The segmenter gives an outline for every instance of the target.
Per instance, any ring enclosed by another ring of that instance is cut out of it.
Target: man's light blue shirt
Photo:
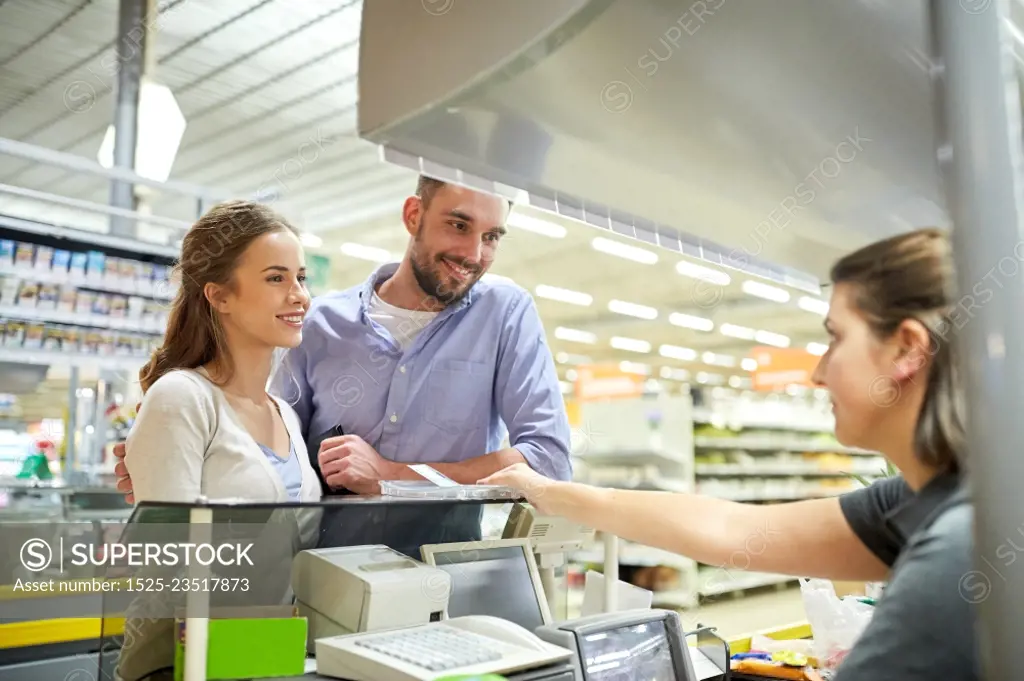
[[[289,351],[274,378],[273,391],[295,408],[313,458],[322,434],[340,424],[342,432],[359,436],[387,459],[403,463],[460,462],[501,449],[505,435],[533,469],[554,479],[571,480],[570,430],[557,374],[534,301],[526,290],[510,282],[478,281],[461,300],[448,306],[426,325],[404,352],[391,334],[367,315],[374,289],[397,271],[397,264],[383,265],[361,286],[315,298],[306,317],[301,345]]]

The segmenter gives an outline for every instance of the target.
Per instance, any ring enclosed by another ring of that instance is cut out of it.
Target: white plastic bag
[[[805,611],[811,628],[814,641],[814,654],[823,668],[834,669],[852,648],[869,622],[874,610],[873,606],[861,602],[855,597],[838,598],[831,581],[819,579],[801,579],[800,584]]]

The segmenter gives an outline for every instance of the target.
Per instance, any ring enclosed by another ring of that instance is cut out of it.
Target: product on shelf
[[[41,284],[39,288],[37,304],[37,308],[41,310],[56,310],[59,298],[59,290],[58,286],[51,284]]]
[[[52,266],[51,271],[59,282],[64,282],[68,280],[71,260],[71,251],[58,249],[53,251]]]
[[[78,293],[76,289],[70,286],[63,286],[60,291],[60,295],[57,309],[62,312],[71,313],[75,312]]]
[[[95,304],[97,294],[87,291],[78,291],[77,293],[74,311],[76,314],[87,315],[93,314],[93,308]]]
[[[111,305],[111,295],[101,293],[96,295],[93,303],[91,311],[93,315],[97,315],[103,317],[107,317],[110,315]]]
[[[37,283],[30,281],[24,281],[21,284],[18,294],[17,306],[21,307],[30,308],[35,308],[38,301],[38,296],[40,287]]]
[[[0,239],[0,270],[8,269],[12,269],[14,265],[16,245],[14,241]]]
[[[4,328],[4,336],[3,343],[5,347],[22,347],[24,342],[26,326],[24,322],[16,321],[6,321]]]
[[[5,276],[0,279],[0,305],[7,306],[12,306],[16,304],[17,299],[20,286],[20,281],[17,277]]]
[[[128,299],[124,296],[115,295],[110,297],[109,317],[119,319],[124,319],[127,315]]]
[[[24,242],[19,242],[16,247],[14,266],[15,269],[20,269],[29,270],[33,268],[34,250],[33,244]]]
[[[34,261],[34,269],[41,271],[49,272],[52,268],[54,248],[41,245],[36,247]]]
[[[88,256],[85,252],[73,252],[71,256],[69,272],[69,278],[73,281],[83,281],[86,277],[87,260]]]
[[[32,322],[27,325],[25,333],[23,346],[27,349],[42,349],[45,327],[42,323]]]
[[[86,268],[86,279],[93,282],[101,282],[104,278],[105,261],[106,257],[104,253],[99,251],[89,251]]]

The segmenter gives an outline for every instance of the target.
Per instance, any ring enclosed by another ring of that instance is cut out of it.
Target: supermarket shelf
[[[656,591],[652,592],[652,607],[659,608],[680,608],[687,609],[695,607],[699,604],[697,596],[691,591],[680,589],[669,591]]]
[[[97,232],[93,232],[55,225],[36,222],[0,214],[0,226],[28,233],[59,238],[84,244],[116,249],[132,253],[149,255],[176,260],[180,255],[180,248],[172,246],[146,242]]]
[[[758,492],[738,490],[733,491],[719,490],[697,490],[697,494],[734,501],[746,502],[751,501],[786,501],[825,498],[842,494],[851,491],[856,488],[809,488],[804,490],[782,491],[770,491]]]
[[[847,469],[825,468],[812,464],[790,463],[779,463],[763,464],[759,463],[750,465],[738,464],[695,464],[695,474],[701,476],[726,476],[730,477],[751,476],[807,476],[844,477],[850,474],[854,474],[867,477],[881,475],[884,464],[876,466],[852,466]]]
[[[785,575],[758,573],[747,573],[740,571],[732,571],[721,569],[709,569],[699,571],[699,586],[698,591],[701,596],[712,596],[768,586],[798,581],[796,577]]]
[[[163,331],[155,320],[145,320],[112,317],[104,315],[89,314],[49,309],[32,308],[13,305],[0,306],[0,318],[28,321],[37,321],[97,328],[155,334],[161,335]]]
[[[729,437],[695,436],[694,441],[695,448],[704,449],[731,449],[802,452],[837,453],[843,454],[879,456],[877,452],[847,447],[837,444],[811,442],[792,439],[774,439],[762,437]]]
[[[726,414],[717,413],[705,408],[699,408],[694,411],[693,420],[695,424],[718,425],[722,424],[731,429],[757,429],[791,431],[815,433],[832,433],[834,429],[834,421],[830,418],[782,421],[771,419],[760,419],[754,418],[732,419]]]
[[[149,282],[148,286],[103,279],[101,280],[77,277],[71,278],[67,272],[62,273],[31,268],[16,269],[11,267],[0,267],[0,277],[14,277],[25,280],[39,283],[98,291],[163,300],[169,300],[173,299],[175,292],[170,284],[166,282]]]
[[[642,567],[665,566],[672,567],[682,570],[687,570],[696,565],[694,561],[674,553],[655,548],[627,542],[620,540],[619,563],[623,565]],[[604,553],[603,546],[597,546],[593,549],[572,552],[569,556],[570,560],[577,563],[591,563],[603,565],[604,561]]]
[[[0,362],[9,362],[40,365],[91,367],[122,371],[138,371],[149,357],[140,357],[109,355],[105,356],[82,353],[57,352],[19,348],[0,348]]]
[[[594,474],[586,475],[582,481],[595,486],[629,490],[664,491],[678,493],[687,493],[692,492],[693,486],[682,480],[666,478],[662,476],[656,476],[648,474],[633,477],[616,472],[612,477],[600,474]]]
[[[690,456],[681,452],[647,449],[639,449],[637,450],[624,450],[589,452],[575,455],[580,461],[590,465],[604,465],[623,464],[632,466],[651,465],[685,465],[691,460]]]

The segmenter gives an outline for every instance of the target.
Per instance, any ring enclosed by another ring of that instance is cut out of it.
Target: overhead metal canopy
[[[528,191],[532,203],[678,250],[703,246],[700,257],[796,285],[816,284],[797,272],[820,276],[839,254],[864,243],[920,225],[948,225],[937,167],[925,2],[876,3],[806,0],[779,5],[751,0],[676,2],[661,0],[532,0],[510,3],[372,1],[364,5],[360,63],[359,134],[394,151],[388,158],[424,169],[473,184],[475,175]]]

